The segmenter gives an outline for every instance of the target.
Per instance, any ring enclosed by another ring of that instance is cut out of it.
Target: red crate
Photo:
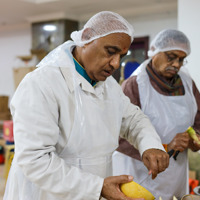
[[[10,142],[14,142],[13,131],[13,121],[11,120],[6,120],[8,121],[4,121],[3,124],[3,136],[5,140]]]

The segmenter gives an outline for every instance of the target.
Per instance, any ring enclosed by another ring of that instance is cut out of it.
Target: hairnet
[[[96,14],[87,21],[82,30],[72,32],[71,35],[72,40],[74,41],[76,45],[81,46],[101,37],[114,33],[124,33],[128,34],[131,38],[131,41],[133,41],[133,36],[134,30],[131,24],[124,19],[123,17],[116,13],[108,11],[103,11]]]
[[[182,32],[177,30],[170,29],[166,29],[158,33],[151,43],[150,46],[150,48],[148,52],[148,56],[151,57],[152,57],[158,53],[172,50],[180,50],[184,52],[188,55],[190,54],[190,44],[189,40],[186,35]]]

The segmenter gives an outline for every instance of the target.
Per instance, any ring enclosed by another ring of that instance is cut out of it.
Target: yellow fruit
[[[199,144],[200,144],[199,138],[197,136],[195,130],[191,127],[190,126],[187,130],[187,132],[191,138]]]
[[[152,194],[151,192],[150,192],[142,186],[137,183],[133,181],[130,182],[126,183],[123,184],[122,183],[120,188],[123,193],[127,196],[133,198],[144,198],[146,200],[154,200],[155,198]]]

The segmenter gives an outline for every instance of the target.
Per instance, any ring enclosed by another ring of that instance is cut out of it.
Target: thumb
[[[121,176],[116,176],[117,180],[115,181],[119,184],[126,183],[132,181],[133,180],[133,176],[129,175],[119,175]]]

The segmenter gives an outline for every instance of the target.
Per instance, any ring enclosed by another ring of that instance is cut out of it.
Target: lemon
[[[137,183],[133,181],[127,183],[121,184],[120,188],[123,193],[127,196],[133,198],[144,198],[146,200],[154,200],[155,198],[152,194],[151,192],[150,192],[142,186]]]

